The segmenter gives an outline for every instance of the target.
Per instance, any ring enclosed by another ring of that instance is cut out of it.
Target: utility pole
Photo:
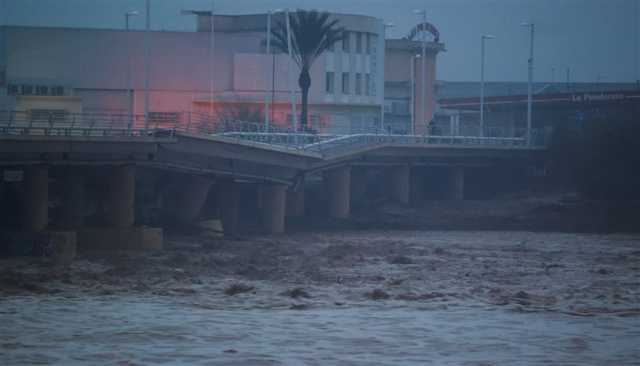
[[[479,136],[484,137],[485,124],[484,123],[484,105],[485,83],[484,77],[485,59],[485,40],[490,39],[494,39],[495,37],[491,35],[481,35],[481,73],[480,96],[480,129]]]
[[[521,23],[522,26],[530,28],[530,53],[528,61],[528,87],[527,110],[527,119],[526,140],[527,146],[531,146],[532,114],[533,85],[534,43],[535,23]]]

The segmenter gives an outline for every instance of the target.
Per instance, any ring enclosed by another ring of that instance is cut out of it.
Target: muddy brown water
[[[640,237],[632,235],[601,235],[513,232],[346,231],[329,233],[301,233],[280,237],[222,241],[193,236],[172,237],[164,253],[140,255],[84,256],[67,269],[54,268],[33,260],[4,260],[0,269],[0,365],[47,364],[83,364],[142,365],[149,364],[252,365],[532,365],[634,365],[640,362]],[[226,291],[233,286],[243,290],[238,293]]]

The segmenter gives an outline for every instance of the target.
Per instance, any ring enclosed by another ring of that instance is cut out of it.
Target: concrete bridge
[[[35,119],[27,113],[0,111],[0,168],[3,172],[2,193],[5,218],[12,211],[22,213],[10,226],[36,232],[55,230],[76,231],[79,245],[99,248],[122,247],[159,246],[162,231],[136,226],[138,220],[146,222],[143,206],[159,208],[165,220],[187,223],[196,219],[207,202],[214,200],[226,234],[233,234],[239,231],[238,210],[242,187],[251,186],[255,193],[255,213],[267,234],[285,232],[285,217],[305,214],[305,180],[312,176],[322,177],[328,216],[345,219],[351,212],[352,194],[358,196],[367,179],[366,170],[382,168],[390,197],[403,204],[411,204],[420,199],[420,188],[431,179],[425,167],[444,167],[450,182],[446,196],[460,201],[465,195],[465,172],[470,169],[494,166],[505,163],[524,167],[540,160],[544,147],[526,145],[524,139],[438,136],[417,136],[364,133],[345,135],[302,134],[285,131],[265,130],[258,125],[242,123],[225,124],[182,117],[169,121],[144,122],[143,116],[87,115],[69,115]],[[98,213],[87,214],[90,201],[103,203]],[[12,192],[22,192],[22,200],[11,201]],[[50,216],[52,201],[56,201],[56,213]],[[10,207],[8,200],[21,207]]]

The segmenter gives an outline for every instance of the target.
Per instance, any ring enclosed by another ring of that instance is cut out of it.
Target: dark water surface
[[[392,303],[312,308],[305,310],[289,310],[285,308],[221,308],[194,303],[185,298],[132,295],[118,296],[85,296],[81,298],[22,296],[0,299],[0,365],[49,364],[69,365],[80,364],[263,365],[422,365],[426,364],[447,365],[640,365],[640,317],[601,315],[589,317],[573,316],[555,312],[525,312],[480,305],[462,305],[445,308],[410,306]]]

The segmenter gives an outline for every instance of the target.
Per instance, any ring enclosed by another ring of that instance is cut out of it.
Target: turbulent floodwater
[[[3,364],[68,364],[81,363],[141,364],[160,363],[216,365],[342,364],[361,365],[435,364],[504,365],[554,364],[573,365],[617,365],[637,363],[640,359],[640,318],[624,318],[609,316],[588,318],[549,313],[522,313],[485,308],[422,309],[387,306],[371,306],[343,309],[317,309],[308,311],[249,309],[236,310],[206,309],[175,301],[126,297],[110,297],[73,300],[61,298],[18,298],[3,302],[0,314]]]
[[[3,261],[0,273],[0,365],[47,364],[107,364],[122,365],[169,364],[236,365],[427,365],[640,365],[640,238],[635,236],[504,232],[366,232],[304,233],[275,238],[216,241],[199,237],[173,237],[164,253],[81,258],[68,268],[55,268],[33,260]]]

